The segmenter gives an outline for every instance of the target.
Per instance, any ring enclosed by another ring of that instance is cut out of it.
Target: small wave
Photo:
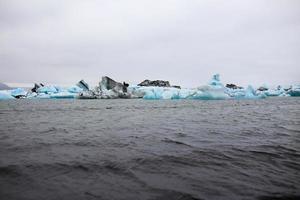
[[[69,133],[69,131],[68,130],[64,128],[51,127],[43,131],[40,131],[40,133],[58,133],[56,132],[63,133]]]
[[[161,141],[168,143],[174,144],[183,145],[191,147],[191,145],[186,144],[186,143],[174,140],[167,138],[165,138],[162,140]]]
[[[187,137],[187,134],[181,132],[177,132],[176,134],[175,132],[175,136],[180,137]]]
[[[300,195],[282,195],[280,196],[264,196],[258,197],[258,200],[298,200],[300,199]]]
[[[190,194],[180,192],[176,191],[165,190],[161,190],[161,191],[163,194],[158,197],[153,199],[154,200],[168,199],[172,200],[170,199],[177,200],[202,200],[204,199],[197,198]]]

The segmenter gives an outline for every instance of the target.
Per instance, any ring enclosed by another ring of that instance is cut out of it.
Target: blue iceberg
[[[4,100],[15,99],[12,95],[11,97],[11,92],[7,90],[0,90],[0,100]]]
[[[37,93],[43,93],[47,94],[56,93],[58,92],[57,88],[54,86],[43,86],[37,89]]]
[[[14,89],[10,91],[11,95],[12,96],[16,98],[23,97],[25,97],[27,95],[27,91],[21,88],[17,88],[15,89]]]
[[[85,91],[83,89],[77,86],[74,86],[67,88],[67,91],[71,93],[79,93]]]
[[[210,82],[209,81],[209,85],[214,87],[217,88],[224,88],[224,86],[221,82],[220,79],[220,75],[219,74],[215,74],[215,76],[214,74]]]
[[[299,97],[300,95],[300,84],[298,85],[293,85],[289,91],[287,93],[291,96],[295,97]]]
[[[130,86],[128,89],[128,90],[132,95],[132,97],[137,98],[141,98],[151,100],[151,99],[155,100],[162,99],[180,99],[180,94],[179,96],[180,89],[176,88],[169,87],[165,87],[147,86]]]

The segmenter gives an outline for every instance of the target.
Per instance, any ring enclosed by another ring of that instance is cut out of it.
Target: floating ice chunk
[[[74,86],[67,88],[67,91],[71,93],[78,93],[83,92],[83,89],[77,86]]]
[[[287,93],[291,96],[295,96],[299,97],[300,95],[300,85],[293,85],[289,91]]]
[[[26,98],[30,99],[35,98],[36,98],[38,94],[35,92],[29,92],[26,96]]]
[[[209,86],[204,86],[198,87],[198,91],[191,97],[192,99],[209,100],[220,100],[227,99],[230,97],[224,92],[224,88],[219,87],[219,88],[214,86],[208,85]]]
[[[35,92],[36,93],[38,89],[39,88],[44,86],[44,84],[40,83],[41,84],[35,83],[33,89],[32,87],[31,92]]]
[[[229,95],[229,96],[233,98],[240,99],[245,98],[246,90],[244,89],[235,89],[227,88],[224,92]]]
[[[110,78],[106,76],[105,75],[99,83],[99,93],[102,99],[103,98],[131,98],[130,94],[127,91],[129,84],[125,83],[126,82],[121,83],[117,82]]]
[[[265,85],[260,87],[256,90],[256,94],[258,95],[271,96],[285,96],[282,94],[286,93],[286,92],[283,87],[279,86],[276,88],[270,88]]]
[[[28,92],[21,88],[17,88],[15,89],[14,89],[10,91],[11,95],[12,96],[16,98],[23,97],[25,97],[27,93]]]
[[[56,93],[58,92],[56,87],[54,86],[45,86],[41,87],[37,89],[37,93],[43,93],[47,94]]]
[[[249,85],[246,90],[245,93],[246,91],[245,96],[247,98],[252,98],[256,96],[256,94],[254,88],[250,85]]]
[[[145,99],[178,99],[179,97],[179,92],[180,90],[176,88],[166,87],[147,86],[130,86],[128,90],[133,96],[134,97],[142,97]]]
[[[26,97],[26,98],[31,99],[47,99],[51,98],[50,94],[43,93],[39,93],[33,92],[32,93],[28,93]]]
[[[197,90],[195,89],[180,89],[179,92],[179,98],[181,99],[185,99],[192,98],[192,96],[196,94]]]
[[[220,75],[219,74],[215,74],[215,76],[214,74],[210,82],[209,81],[209,85],[214,87],[217,88],[222,88],[225,86],[221,83],[220,79]]]
[[[162,93],[164,92],[164,88],[162,87],[142,87],[143,92],[144,90],[145,95],[142,97],[145,99],[162,99]]]
[[[179,93],[180,89],[174,88],[164,88],[164,90],[161,97],[163,99],[178,99],[180,98]]]
[[[78,94],[78,96],[76,96],[76,98],[81,99],[96,99],[100,97],[97,95],[96,94],[94,91],[90,90],[86,91],[84,91]]]
[[[131,97],[134,98],[144,98],[142,97],[146,94],[145,93],[142,89],[143,88],[145,88],[140,86],[134,85],[130,85],[127,89],[129,94],[131,94]]]
[[[245,89],[233,89],[227,88],[225,91],[225,93],[229,95],[231,97],[235,99],[253,99],[264,98],[267,96],[263,93],[265,92],[257,91],[255,91],[253,87],[250,85]]]
[[[82,91],[89,91],[89,86],[84,80],[80,80],[76,85],[82,89],[84,90]]]
[[[4,100],[13,99],[15,98],[12,96],[11,97],[11,92],[6,90],[0,90],[0,100]]]
[[[68,90],[66,88],[59,86],[53,86],[56,88],[57,92],[58,93],[65,92]]]
[[[192,99],[213,100],[226,99],[230,97],[228,95],[224,93],[224,89],[222,88],[217,88],[213,86],[207,85],[209,86],[204,86],[200,87],[197,89],[182,89],[166,87],[155,87],[133,86],[129,87],[129,91],[135,96],[143,96],[144,99]]]
[[[263,93],[267,96],[278,96],[282,94],[284,92],[280,90],[269,89]]]
[[[106,89],[102,90],[101,97],[101,98],[106,99],[114,99],[119,97],[119,94],[113,90],[112,89],[110,90],[104,90]]]
[[[249,85],[246,90],[245,93],[246,91],[245,96],[245,98],[250,99],[254,99],[265,98],[266,96],[266,95],[262,93],[257,95],[254,89],[251,85]]]

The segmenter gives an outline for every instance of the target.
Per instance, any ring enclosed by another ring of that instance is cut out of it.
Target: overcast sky
[[[132,83],[138,83],[145,79],[160,79],[169,80],[173,84],[191,87],[207,83],[213,73],[220,73],[223,83],[235,83],[246,85],[251,83],[258,85],[263,83],[276,84],[300,83],[300,0],[293,0],[218,0],[101,0],[97,1],[91,0],[70,1],[54,0],[0,0],[0,82],[9,82],[29,83],[38,82],[71,85],[84,78],[88,83],[96,84],[101,76],[107,75],[119,81],[126,81]]]

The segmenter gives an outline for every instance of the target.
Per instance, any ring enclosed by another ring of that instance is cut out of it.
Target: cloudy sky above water
[[[160,79],[169,80],[174,84],[191,87],[207,83],[212,74],[220,72],[223,83],[236,83],[244,85],[251,83],[255,85],[264,83],[275,84],[300,83],[300,0],[292,0],[182,0],[88,0],[84,1],[38,0],[0,0],[0,82],[15,83],[27,83],[38,82],[71,85],[83,78],[89,83],[96,84],[102,75],[107,75],[119,81],[126,81],[132,83],[138,83],[145,79]]]

